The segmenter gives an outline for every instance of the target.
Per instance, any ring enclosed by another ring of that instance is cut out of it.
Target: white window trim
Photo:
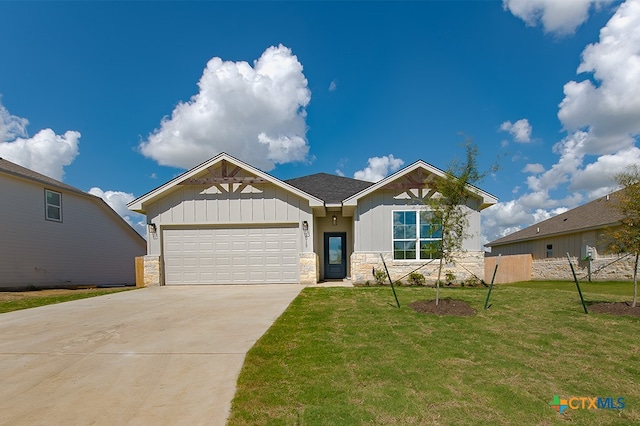
[[[391,221],[391,254],[394,262],[422,262],[439,259],[440,258],[426,259],[422,259],[419,257],[420,253],[420,240],[429,241],[442,241],[442,238],[420,238],[420,212],[430,212],[433,210],[427,209],[396,209],[392,210]],[[397,212],[416,212],[416,239],[394,239],[394,214]],[[415,245],[416,257],[413,259],[396,259],[395,256],[394,241],[413,241],[417,244]]]
[[[62,207],[62,193],[53,190],[45,189],[45,219],[49,221],[59,222],[63,222]],[[48,199],[48,193],[58,194],[60,200],[60,204],[58,205],[53,204],[49,204]],[[55,207],[59,209],[59,218],[54,218],[49,216],[49,207]]]

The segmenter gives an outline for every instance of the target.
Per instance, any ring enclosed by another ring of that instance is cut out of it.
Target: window
[[[548,258],[552,258],[553,256],[553,245],[551,244],[547,244],[546,247],[546,257]]]
[[[440,257],[441,253],[441,247],[442,233],[440,224],[436,223],[430,211],[393,211],[393,255],[395,260],[409,260],[436,259]]]
[[[62,208],[61,199],[62,197],[61,193],[56,192],[49,190],[45,190],[45,207],[46,219],[48,220],[62,222]]]

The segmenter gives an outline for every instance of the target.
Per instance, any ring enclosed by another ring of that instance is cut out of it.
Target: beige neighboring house
[[[437,266],[439,237],[429,225],[429,214],[425,199],[434,195],[428,184],[444,176],[444,172],[422,161],[416,162],[377,183],[367,182],[323,173],[282,181],[225,153],[221,153],[128,204],[129,209],[147,215],[147,255],[145,259],[145,285],[287,283],[313,284],[319,281],[350,279],[357,284],[373,281],[372,268],[383,268],[380,253],[384,258],[394,280],[415,269],[428,263],[421,271],[429,280]],[[457,270],[461,279],[472,272],[483,278],[484,255],[480,237],[480,211],[498,201],[495,197],[473,186],[468,186],[470,196],[466,208],[469,214],[470,236],[464,243],[465,253],[460,255]]]
[[[617,192],[599,198],[580,206],[486,244],[487,247],[491,247],[491,256],[503,255],[530,254],[534,260],[554,258],[566,258],[567,252],[572,257],[584,258],[587,254],[587,247],[591,248],[593,258],[597,257],[598,253],[603,254],[608,251],[605,235],[607,229],[617,225],[623,217],[621,212],[616,208]]]
[[[135,284],[135,257],[145,255],[146,241],[100,198],[11,162],[0,158],[0,197],[2,204],[0,211],[0,288],[45,288],[93,285]]]
[[[531,279],[573,279],[567,257],[568,253],[579,276],[588,275],[590,268],[594,279],[603,280],[623,280],[632,278],[633,259],[625,255],[612,254],[608,248],[606,233],[608,229],[618,226],[623,216],[616,206],[619,191],[607,195],[491,242],[484,245],[491,248],[490,256],[530,255],[530,269]]]

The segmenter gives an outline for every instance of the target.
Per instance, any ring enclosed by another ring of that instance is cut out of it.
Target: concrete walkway
[[[302,285],[256,285],[252,286],[201,286],[148,288],[3,314],[0,315],[0,424],[15,425],[152,425],[223,425],[227,418],[237,379],[247,351],[281,314],[302,289]]]

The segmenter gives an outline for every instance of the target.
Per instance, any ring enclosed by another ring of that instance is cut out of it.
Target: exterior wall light
[[[334,214],[332,217],[332,224],[333,226],[337,226],[337,216]]]
[[[157,227],[155,223],[149,223],[148,226],[149,226],[149,230],[150,232],[155,234],[157,231]]]

